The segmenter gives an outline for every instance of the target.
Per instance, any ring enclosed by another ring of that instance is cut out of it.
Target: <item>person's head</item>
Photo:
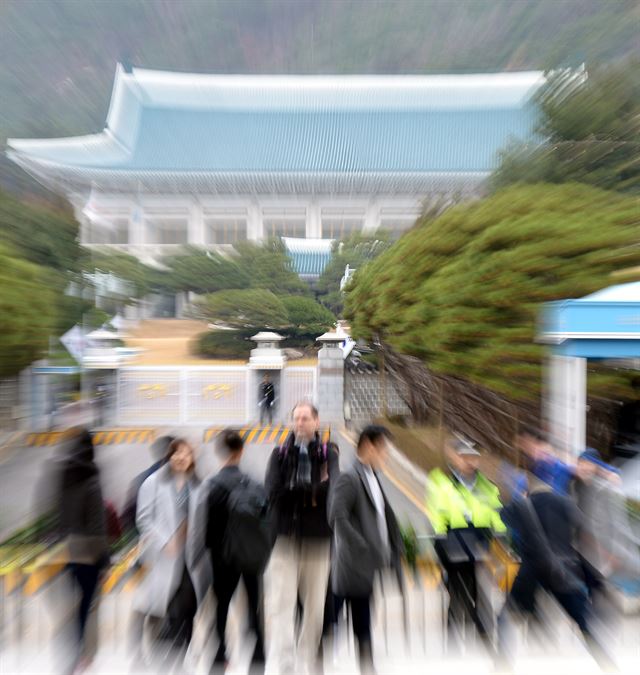
[[[226,429],[219,434],[217,449],[223,460],[224,460],[228,463],[239,463],[243,453],[244,447],[244,441],[238,432],[233,429]]]
[[[370,466],[373,470],[378,470],[382,469],[387,460],[388,452],[388,443],[392,438],[390,431],[383,426],[379,425],[369,425],[363,429],[359,437],[357,448],[357,454],[360,461]]]
[[[184,439],[176,438],[169,446],[167,458],[173,473],[188,473],[194,470],[195,466],[195,454],[193,449],[189,442]]]
[[[516,443],[519,448],[531,461],[535,462],[543,459],[552,453],[551,448],[544,434],[538,429],[534,427],[524,427],[518,434],[516,438]]]
[[[586,483],[590,482],[597,473],[598,475],[602,461],[601,457],[597,450],[588,447],[578,458],[576,466],[576,474],[579,480]]]
[[[445,449],[447,463],[458,473],[464,477],[471,477],[478,471],[480,460],[480,454],[475,448],[473,443],[464,437],[456,436],[448,440]]]
[[[318,430],[320,423],[318,410],[312,403],[304,401],[297,404],[292,411],[293,425],[293,429],[296,439],[310,441]]]
[[[174,436],[169,435],[165,435],[154,440],[150,448],[152,456],[155,462],[162,462],[166,461],[169,449],[171,445],[176,439]]]
[[[92,436],[88,429],[84,427],[75,427],[68,432],[68,437],[65,448],[66,454],[69,459],[86,463],[93,463],[94,459],[94,448]]]
[[[270,377],[269,373],[264,373],[263,378],[263,382],[265,383],[269,383],[270,381]]]

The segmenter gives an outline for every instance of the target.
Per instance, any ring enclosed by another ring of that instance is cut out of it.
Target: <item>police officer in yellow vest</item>
[[[480,454],[469,440],[457,435],[448,441],[445,448],[447,470],[435,469],[428,476],[426,503],[428,515],[436,537],[435,550],[447,574],[447,587],[450,595],[449,622],[460,612],[464,612],[475,624],[482,637],[486,632],[478,613],[477,603],[476,564],[486,558],[489,542],[493,535],[506,533],[506,527],[499,516],[502,507],[497,486],[478,470]]]

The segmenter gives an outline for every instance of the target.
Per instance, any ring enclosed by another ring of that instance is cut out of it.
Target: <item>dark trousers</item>
[[[264,402],[261,407],[260,418],[260,423],[264,424],[266,419],[268,419],[268,423],[271,424],[273,423],[273,406],[268,402]]]
[[[488,540],[484,530],[470,528],[465,530],[450,530],[445,540],[438,540],[435,544],[435,550],[447,574],[446,586],[450,597],[448,620],[449,626],[455,617],[456,611],[463,611],[474,623],[481,637],[487,633],[478,613],[477,602],[477,588],[475,567],[485,553]]]
[[[99,565],[94,565],[75,563],[70,563],[68,569],[80,590],[81,595],[78,612],[78,642],[81,647],[84,643],[85,632],[87,620],[92,602],[97,588],[100,569]]]
[[[192,638],[194,620],[197,610],[197,599],[190,576],[185,566],[180,584],[168,606],[167,614],[159,633],[159,640],[168,642],[172,649],[186,650]]]
[[[543,586],[533,566],[524,560],[515,579],[509,598],[510,604],[520,610],[532,614],[536,612],[536,594],[539,588],[543,588],[550,592],[572,620],[576,623],[583,634],[588,634],[588,597],[585,589],[576,588],[566,592],[560,592]]]
[[[243,573],[239,570],[212,556],[213,578],[213,589],[217,600],[216,617],[216,628],[219,645],[214,662],[217,665],[227,660],[226,649],[226,629],[229,606],[241,578],[246,589],[248,601],[249,625],[256,637],[256,644],[252,659],[252,663],[264,663],[264,646],[260,591],[260,576]]]

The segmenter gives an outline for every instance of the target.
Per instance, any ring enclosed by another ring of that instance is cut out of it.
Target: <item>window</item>
[[[391,238],[395,240],[399,239],[402,234],[411,228],[415,223],[415,219],[387,218],[382,218],[380,222],[380,228],[390,233]]]
[[[361,208],[323,208],[321,213],[322,229],[322,238],[343,240],[347,239],[353,234],[362,230],[364,222],[365,211]]]
[[[264,238],[279,237],[306,238],[306,209],[302,207],[294,207],[285,209],[269,208],[263,209],[263,226]]]
[[[209,218],[205,219],[206,241],[207,245],[230,245],[247,239],[247,223],[245,218],[222,218],[219,217],[215,218]]]
[[[186,245],[188,242],[188,215],[170,215],[165,213],[157,215],[152,214],[145,214],[145,218],[147,233],[146,241],[153,244],[160,245]]]
[[[88,218],[85,230],[85,243],[106,245],[110,244],[121,245],[126,245],[129,240],[129,218],[128,213],[103,211],[98,212],[92,212],[91,216]]]

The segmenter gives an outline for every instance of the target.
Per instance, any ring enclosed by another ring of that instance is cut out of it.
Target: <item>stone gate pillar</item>
[[[321,422],[336,425],[344,425],[344,356],[341,344],[346,338],[345,334],[331,331],[324,334],[316,339],[323,345],[318,354],[318,384],[317,401]]]

